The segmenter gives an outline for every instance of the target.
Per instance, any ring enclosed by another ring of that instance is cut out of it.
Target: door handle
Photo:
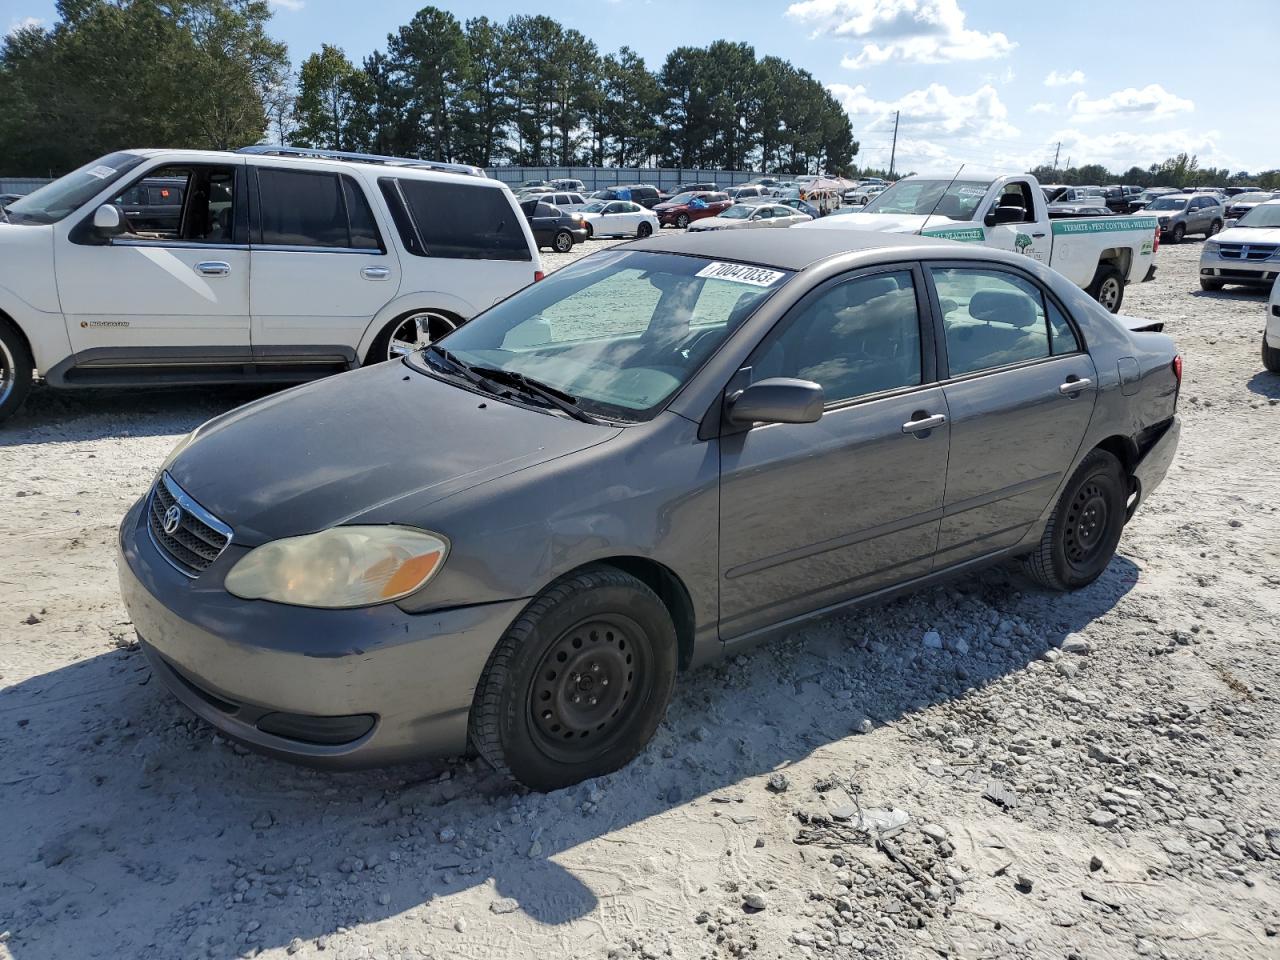
[[[229,263],[222,261],[206,261],[195,264],[196,271],[203,275],[213,277],[228,276],[231,269]]]
[[[360,273],[362,277],[368,280],[384,280],[389,278],[391,273],[390,268],[383,266],[367,266],[361,269]]]
[[[946,423],[947,417],[943,414],[935,414],[933,415],[925,415],[918,419],[913,419],[903,424],[901,429],[905,433],[915,433],[929,430],[942,425]]]
[[[1082,378],[1072,377],[1058,387],[1059,393],[1065,396],[1073,396],[1085,390],[1091,386],[1092,381],[1088,378]]]
[[[1043,232],[1036,232],[1032,234],[1033,238],[1043,238],[1046,234]]]

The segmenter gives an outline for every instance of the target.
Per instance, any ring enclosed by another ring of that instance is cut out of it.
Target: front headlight
[[[319,533],[274,541],[253,549],[240,560],[227,575],[224,584],[229,593],[244,599],[263,599],[292,605],[327,608],[349,608],[375,605],[400,599],[420,589],[438,572],[448,554],[449,544],[445,537],[409,526],[338,526]]]
[[[1209,240],[1203,244],[1202,251],[1202,256],[1217,256],[1220,249],[1220,242]]]

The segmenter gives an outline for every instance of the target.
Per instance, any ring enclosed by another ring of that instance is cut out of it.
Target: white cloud
[[[1082,85],[1085,81],[1085,76],[1078,68],[1068,73],[1055,70],[1051,71],[1044,79],[1044,85],[1051,87],[1055,87],[1071,85]]]
[[[291,12],[299,12],[305,7],[305,0],[269,0],[269,3],[272,8],[285,10]]]
[[[20,19],[15,19],[11,21],[5,35],[13,35],[22,30],[33,28],[42,28],[45,22],[41,19],[32,16],[28,16]]]
[[[1048,102],[1036,102],[1028,110],[1029,113],[1038,114],[1045,114],[1053,112],[1054,108],[1053,104]]]
[[[965,28],[965,15],[955,0],[800,0],[787,7],[787,16],[813,26],[814,36],[827,35],[861,41],[861,50],[855,55],[846,55],[841,62],[844,67],[854,69],[883,64],[892,61],[927,64],[994,59],[1008,55],[1016,45],[1000,32],[985,33]]]
[[[1061,142],[1061,162],[1065,165],[1068,157],[1075,166],[1088,163],[1100,163],[1118,173],[1132,166],[1147,167],[1184,151],[1197,156],[1200,166],[1229,167],[1234,170],[1242,167],[1238,159],[1223,152],[1218,145],[1221,134],[1218,130],[1207,131],[1176,129],[1149,133],[1125,131],[1094,134],[1071,128],[1053,133],[1052,140]]]
[[[1152,83],[1142,89],[1127,88],[1097,99],[1091,99],[1083,92],[1075,93],[1068,102],[1067,107],[1077,122],[1114,118],[1151,120],[1194,110],[1194,103],[1190,100],[1179,97],[1164,89],[1161,85]]]

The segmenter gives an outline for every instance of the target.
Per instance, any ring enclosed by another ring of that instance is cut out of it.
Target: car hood
[[[1239,227],[1235,226],[1218,233],[1212,239],[1220,243],[1255,243],[1280,244],[1280,227],[1270,228]]]
[[[235,542],[250,546],[274,539],[318,531],[399,503],[411,524],[415,510],[461,491],[611,439],[620,428],[590,424],[518,406],[451,385],[392,361],[292,389],[238,408],[199,427],[194,441],[168,466],[169,475],[197,502],[233,528]]]
[[[796,225],[797,228],[810,229],[848,229],[866,231],[904,233],[913,233],[920,229],[927,220],[929,232],[962,222],[967,226],[980,226],[938,215],[931,216],[899,214],[853,213],[838,213],[806,223]]]
[[[686,209],[689,205],[685,203],[677,203],[663,202],[656,205],[652,208],[655,213],[681,209]]]

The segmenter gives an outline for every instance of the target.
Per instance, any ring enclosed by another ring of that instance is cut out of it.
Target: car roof
[[[787,231],[786,243],[780,243],[775,230],[712,231],[695,233],[656,235],[627,245],[629,249],[699,256],[754,264],[795,271],[802,270],[814,263],[845,253],[893,249],[905,247],[935,247],[949,252],[957,246],[952,242],[909,234],[890,234],[849,230],[804,230],[793,228]]]

